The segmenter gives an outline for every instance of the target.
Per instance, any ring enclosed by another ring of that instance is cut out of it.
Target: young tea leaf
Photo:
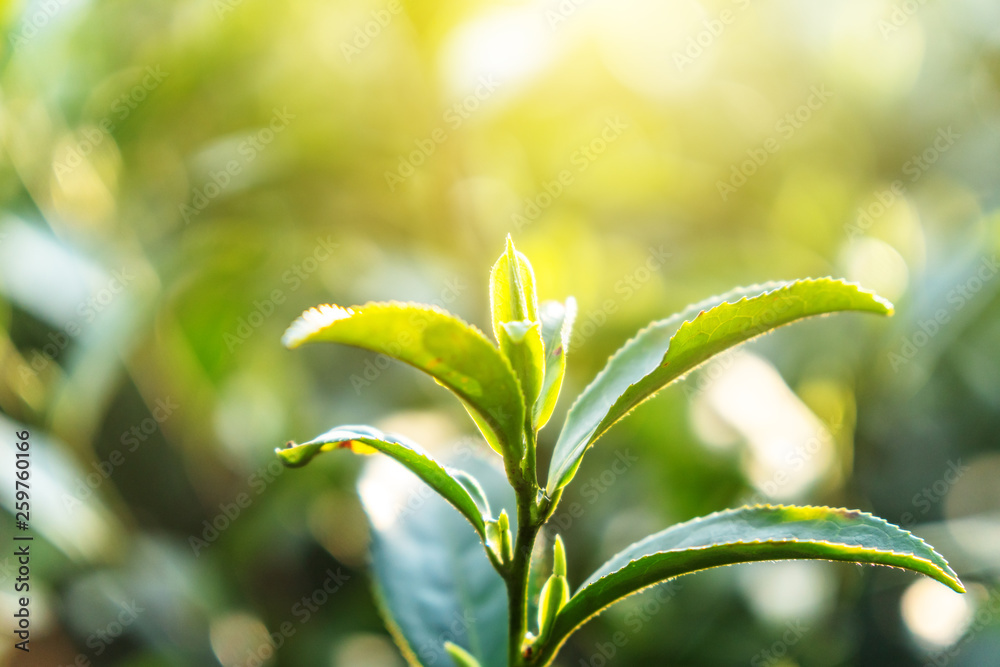
[[[576,314],[576,300],[568,296],[565,305],[557,301],[548,301],[541,304],[539,310],[542,326],[542,333],[545,355],[545,364],[542,387],[538,398],[534,405],[534,423],[536,428],[540,428],[547,423],[557,403],[566,367],[566,355]]]
[[[508,362],[480,331],[443,310],[427,305],[373,302],[356,308],[344,308],[328,305],[306,311],[284,334],[283,343],[292,349],[309,342],[324,341],[346,344],[370,350],[407,363],[427,373],[458,396],[474,418],[490,445],[508,461],[519,462],[523,454],[522,431],[525,411],[518,383]]]
[[[727,510],[674,526],[629,546],[595,571],[572,597],[557,617],[548,650],[553,652],[566,637],[589,618],[615,602],[644,588],[671,578],[709,568],[747,562],[789,559],[816,559],[885,565],[908,569],[931,577],[956,591],[964,592],[961,582],[945,560],[920,538],[879,518],[859,511],[819,507],[774,506],[767,505]]]
[[[542,388],[544,365],[544,350],[540,325],[538,319],[538,306],[533,269],[526,257],[515,249],[513,242],[508,235],[506,250],[492,267],[490,279],[491,309],[493,329],[501,351],[511,364],[521,388],[527,417],[533,418],[532,408]]]
[[[540,326],[537,322],[523,320],[502,323],[500,334],[500,348],[505,357],[509,360],[519,382],[524,400],[526,417],[534,419],[533,407],[542,389],[544,368],[543,364],[545,356]],[[534,428],[534,423],[526,423],[526,428]]]
[[[701,302],[672,317],[649,325],[614,354],[605,367],[579,397],[570,410],[554,451],[547,486],[549,496],[573,478],[585,452],[607,429],[661,389],[725,350],[784,325],[807,317],[840,311],[856,310],[891,315],[893,311],[891,303],[857,285],[829,278],[822,278],[741,288],[725,295]]]
[[[546,581],[541,590],[539,598],[537,614],[538,635],[536,641],[543,646],[548,640],[559,612],[569,600],[569,586],[565,576],[551,575]]]
[[[284,464],[290,467],[299,467],[308,463],[319,453],[344,448],[356,451],[359,444],[374,451],[380,451],[393,458],[407,468],[450,503],[471,523],[481,538],[485,538],[485,521],[489,515],[489,507],[482,489],[475,478],[463,471],[452,470],[438,463],[416,444],[398,436],[387,435],[370,426],[341,426],[333,429],[308,442],[300,444],[290,443],[288,447],[275,451]]]
[[[534,272],[526,256],[516,250],[510,237],[508,235],[506,249],[491,269],[490,284],[491,310],[494,335],[499,343],[502,323],[524,320],[538,321],[538,304],[536,292]]]

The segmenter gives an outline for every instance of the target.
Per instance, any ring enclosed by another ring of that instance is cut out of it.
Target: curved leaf
[[[545,365],[541,392],[534,406],[534,423],[536,428],[541,428],[550,418],[558,399],[566,367],[566,355],[576,314],[576,300],[569,296],[564,304],[557,301],[548,301],[541,304],[539,311],[542,328],[542,336],[545,354]]]
[[[604,564],[583,584],[558,615],[553,633],[554,650],[573,630],[606,607],[623,598],[661,581],[708,568],[747,562],[787,559],[819,559],[895,566],[927,575],[957,591],[964,592],[962,584],[944,559],[920,538],[877,517],[858,511],[820,507],[775,506],[766,505],[727,510],[677,525],[631,545]]]
[[[448,469],[451,474],[466,490],[477,505],[483,516],[487,518],[492,516],[491,510],[485,492],[479,483],[474,477],[462,470]]]
[[[856,310],[891,315],[893,311],[891,303],[855,284],[828,278],[759,285],[738,289],[693,305],[676,315],[647,326],[614,354],[605,367],[571,407],[554,451],[547,487],[549,496],[572,479],[586,450],[616,422],[668,384],[680,378],[718,353],[781,326],[803,318],[839,311]]]
[[[300,444],[289,443],[287,448],[275,450],[283,463],[290,467],[304,466],[321,452],[345,448],[361,453],[368,453],[363,450],[359,451],[358,443],[388,455],[406,467],[452,505],[471,522],[480,537],[485,539],[485,521],[484,512],[490,511],[482,490],[475,478],[463,471],[451,470],[434,460],[416,444],[401,437],[387,435],[369,426],[339,426],[308,442]]]
[[[448,641],[460,647],[483,667],[506,667],[508,626],[506,589],[503,580],[490,563],[480,540],[444,501],[411,476],[397,476],[378,458],[372,458],[359,481],[360,496],[372,528],[372,568],[377,601],[391,633],[410,664],[433,667],[452,664],[452,659],[444,645]],[[473,456],[461,464],[479,480],[494,507],[513,507],[513,494],[504,476],[491,462]],[[412,498],[422,498],[421,504],[413,510],[386,514],[386,508],[409,507]]]
[[[508,460],[519,461],[523,454],[522,430],[524,411],[520,390],[509,363],[479,330],[438,308],[429,305],[372,302],[355,309],[326,305],[307,311],[287,329],[282,342],[291,349],[308,342],[325,341],[346,344],[377,352],[409,364],[427,373],[456,394],[475,418],[491,446]]]

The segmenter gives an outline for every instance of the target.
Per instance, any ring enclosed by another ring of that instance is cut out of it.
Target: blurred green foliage
[[[758,565],[706,573],[620,604],[574,636],[560,664],[795,665],[986,665],[1000,652],[1000,622],[995,611],[1000,572],[1000,375],[995,371],[1000,324],[996,254],[1000,248],[1000,7],[989,2],[923,3],[907,0],[802,5],[782,0],[413,3],[408,0],[268,3],[255,0],[32,1],[3,4],[0,85],[0,423],[7,434],[28,427],[33,449],[33,651],[27,660],[0,644],[0,662],[29,665],[402,665],[380,621],[365,574],[367,527],[353,488],[364,460],[344,454],[290,474],[276,463],[273,447],[346,423],[371,422],[445,451],[476,431],[433,382],[363,352],[325,347],[289,354],[278,342],[284,327],[309,305],[400,298],[441,304],[488,331],[488,268],[509,232],[536,266],[541,299],[575,295],[580,305],[564,394],[575,395],[637,326],[737,284],[828,274],[859,281],[896,302],[897,315],[887,322],[852,315],[773,334],[666,392],[609,433],[586,461],[560,507],[572,585],[630,540],[675,522],[755,498],[861,507],[911,528],[945,553],[971,591],[964,599],[919,585],[903,573],[835,565]],[[6,446],[0,502],[12,515],[12,450]],[[0,558],[3,610],[14,607],[10,561]],[[543,465],[553,433],[541,432]],[[959,640],[955,656],[935,655]]]

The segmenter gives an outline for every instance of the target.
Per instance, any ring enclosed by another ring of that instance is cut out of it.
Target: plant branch
[[[534,492],[530,495],[518,493],[518,528],[511,562],[505,578],[508,594],[509,633],[508,640],[508,664],[512,667],[521,667],[524,663],[521,653],[522,642],[528,630],[528,584],[531,556],[539,527],[533,520]]]

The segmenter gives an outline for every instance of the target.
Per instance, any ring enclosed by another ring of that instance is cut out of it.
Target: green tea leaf
[[[572,406],[555,447],[547,485],[549,495],[566,485],[573,477],[586,450],[615,423],[658,391],[723,351],[781,326],[807,317],[839,311],[857,310],[889,315],[894,311],[890,303],[857,285],[829,278],[822,278],[741,288],[691,306],[681,313],[646,327],[614,354],[605,367]]]
[[[545,354],[545,364],[542,387],[538,399],[534,405],[534,423],[536,428],[540,428],[548,422],[557,403],[566,367],[566,355],[576,314],[576,300],[572,297],[568,297],[565,305],[557,301],[548,301],[541,304],[539,311],[542,327],[542,336]]]
[[[502,323],[500,335],[500,349],[515,371],[524,399],[526,418],[534,418],[533,407],[542,389],[544,368],[544,348],[539,323],[526,320]],[[534,422],[526,423],[526,428],[534,428]]]
[[[450,469],[449,471],[454,478],[464,487],[476,504],[484,517],[492,517],[489,503],[484,491],[477,480],[466,472],[459,470]]]
[[[284,449],[275,450],[284,464],[290,467],[299,467],[305,465],[321,452],[343,449],[348,449],[360,453],[369,453],[363,447],[386,454],[406,467],[458,510],[473,526],[481,537],[485,538],[485,521],[489,516],[489,507],[482,490],[475,478],[463,471],[450,470],[436,461],[416,444],[401,437],[387,435],[369,426],[339,426],[308,442],[300,444],[291,443]]]
[[[565,546],[563,541],[560,535],[556,535],[553,544],[553,558],[552,575],[561,576],[565,577],[567,573],[567,568]]]
[[[499,343],[501,339],[501,327],[503,323],[523,320],[538,321],[538,304],[536,292],[534,272],[526,256],[516,250],[509,235],[506,250],[498,259],[492,268],[490,279],[491,310],[494,335]]]
[[[528,259],[515,249],[512,239],[508,235],[506,250],[492,267],[490,279],[491,311],[493,330],[501,351],[509,361],[519,382],[524,400],[526,417],[533,419],[532,408],[542,388],[544,365],[544,350],[538,316],[538,306],[534,274]]]
[[[753,506],[720,512],[674,526],[631,545],[604,564],[579,588],[559,614],[553,630],[553,641],[545,650],[554,651],[573,630],[614,602],[664,580],[709,568],[747,562],[792,559],[816,559],[885,565],[908,569],[929,576],[959,592],[965,592],[962,584],[944,559],[920,538],[879,518],[863,512],[825,507]]]
[[[384,479],[385,469],[374,457],[359,480],[359,491],[372,525],[372,564],[377,600],[390,631],[410,664],[432,667],[452,664],[452,658],[443,645],[447,641],[461,647],[483,667],[507,667],[507,595],[504,582],[489,562],[480,539],[445,502],[413,477]],[[462,466],[478,479],[493,507],[514,507],[513,494],[503,474],[490,462],[474,457],[462,460]],[[386,507],[405,507],[412,498],[422,498],[418,511],[407,511],[386,515]]]
[[[570,596],[568,583],[565,576],[551,575],[546,581],[540,592],[537,613],[537,621],[538,629],[537,642],[541,645],[547,642],[558,614],[568,601]]]
[[[392,302],[372,303],[352,309],[326,305],[307,311],[289,327],[283,338],[284,344],[291,349],[308,342],[325,341],[346,344],[370,350],[407,363],[427,373],[458,396],[474,418],[490,445],[508,461],[519,462],[523,455],[522,431],[525,412],[518,383],[508,362],[480,331],[450,314],[433,306]]]

